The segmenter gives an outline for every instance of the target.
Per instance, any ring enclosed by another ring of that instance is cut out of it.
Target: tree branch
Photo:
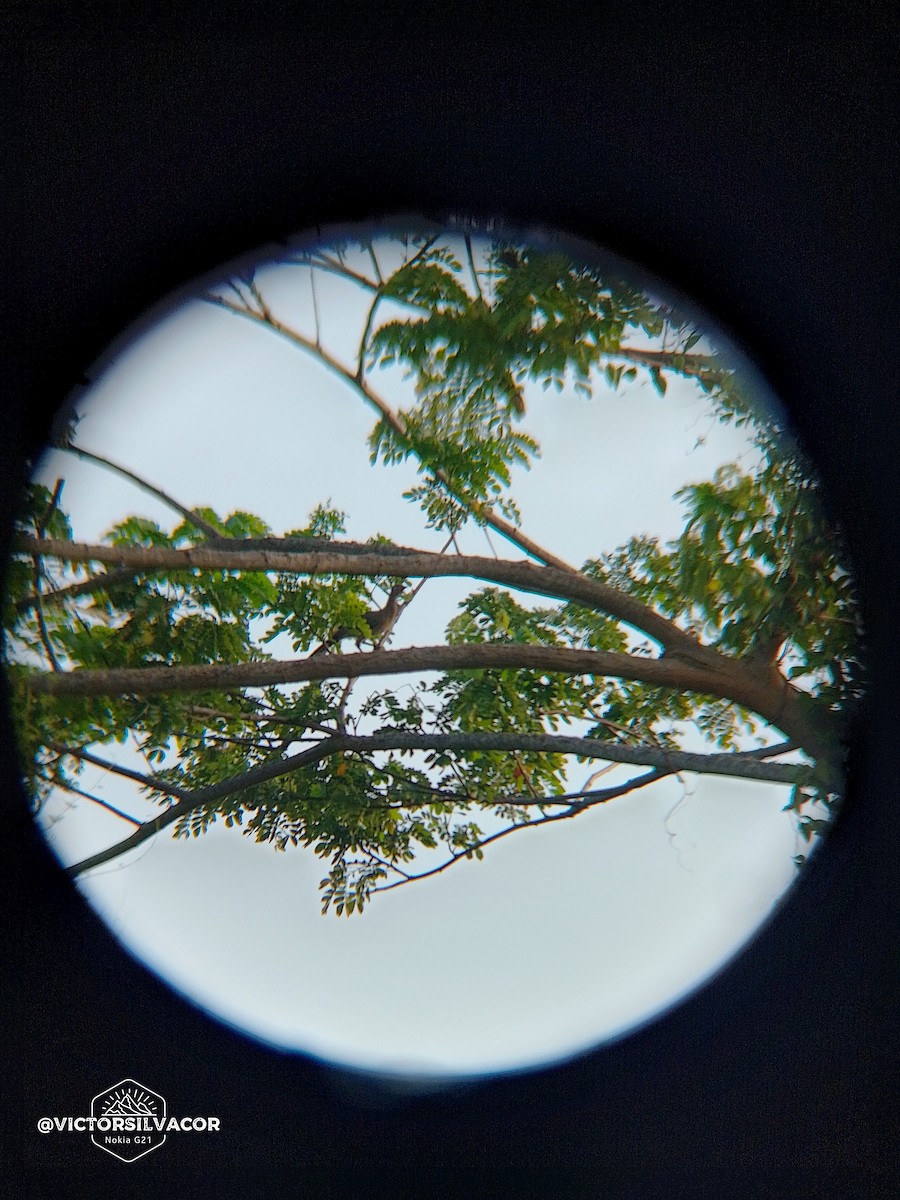
[[[17,603],[16,612],[20,615],[25,615],[38,605],[56,604],[109,587],[130,582],[135,577],[135,571],[130,569],[119,569],[92,576],[64,587],[43,593],[35,593],[24,598]]]
[[[676,369],[676,359],[678,369],[687,376],[696,377],[702,373],[704,369],[723,370],[722,365],[709,355],[690,353],[685,354],[672,350],[652,350],[626,346],[620,346],[616,349],[603,352],[609,358],[622,358],[651,368],[664,369]]]
[[[334,734],[299,754],[256,766],[240,775],[196,791],[176,790],[168,784],[118,767],[84,751],[62,747],[60,751],[135,778],[145,786],[167,794],[180,794],[182,799],[122,841],[66,869],[73,876],[127,852],[176,821],[199,808],[283,776],[326,757],[344,752],[371,753],[398,750],[454,752],[498,750],[572,754],[582,757],[653,767],[655,776],[681,771],[729,776],[780,783],[801,784],[809,781],[811,769],[801,764],[774,764],[761,761],[762,757],[785,752],[783,748],[764,747],[761,751],[707,755],[650,747],[630,747],[589,738],[491,733],[425,734],[396,732],[367,735]],[[627,785],[592,794],[591,805],[629,790]],[[554,798],[524,797],[513,801],[523,805],[555,804]],[[575,801],[564,815],[571,815],[589,806]],[[505,798],[496,804],[513,802]]]
[[[61,449],[82,459],[104,467],[125,478],[143,490],[152,495],[180,514],[208,536],[219,538],[228,536],[221,531],[193,510],[186,507],[163,491],[126,468],[104,457],[87,451],[68,442]]]
[[[331,258],[323,252],[301,258],[289,260],[303,266],[315,269],[323,270],[355,283],[368,290],[376,291],[380,285],[366,276]]]
[[[834,715],[790,684],[773,665],[729,658],[627,594],[584,575],[529,563],[427,553],[376,552],[372,554],[241,552],[237,541],[234,552],[224,547],[187,549],[96,546],[20,536],[13,545],[19,552],[47,554],[72,561],[99,561],[118,566],[297,571],[359,575],[398,574],[398,560],[406,576],[473,576],[540,594],[576,600],[644,631],[666,650],[662,658],[546,646],[488,643],[344,655],[324,654],[315,661],[254,663],[32,674],[31,689],[46,694],[117,694],[218,689],[405,671],[516,667],[618,677],[709,695],[739,703],[794,738],[815,757],[833,763],[840,739]]]
[[[809,707],[816,703],[798,692],[782,677],[739,660],[730,660],[705,647],[698,663],[673,655],[653,658],[617,652],[592,651],[530,644],[482,643],[345,654],[329,654],[297,660],[112,669],[81,669],[64,673],[29,672],[26,683],[34,695],[137,695],[223,690],[305,682],[327,678],[358,678],[363,676],[449,670],[530,669],[574,675],[613,677],[729,700],[749,709],[799,743],[812,756],[834,766],[842,758],[835,716],[820,706],[812,717]]]
[[[726,693],[729,676],[672,657],[652,658],[618,652],[580,650],[565,647],[510,643],[474,643],[405,648],[393,651],[331,653],[292,660],[273,660],[215,664],[169,665],[131,668],[79,669],[60,673],[36,671],[27,673],[28,686],[34,695],[144,695],[260,687],[325,679],[427,671],[486,669],[527,669],[626,679],[735,699]]]
[[[673,772],[653,770],[621,785],[593,793],[593,799],[585,805],[573,805],[562,813],[546,814],[522,823],[515,823],[479,841],[476,845],[452,855],[440,865],[427,871],[415,874],[400,873],[404,878],[393,883],[374,887],[372,892],[383,892],[395,889],[407,883],[431,877],[444,872],[461,859],[472,857],[474,850],[482,850],[490,844],[518,831],[574,817],[587,809],[624,795],[655,782]]]
[[[365,361],[368,341],[376,311],[383,295],[383,285],[379,285],[379,288],[375,291],[373,299],[368,311],[363,331],[360,340],[357,356],[357,366],[355,376],[356,387],[364,391],[367,387],[365,380]]]
[[[193,794],[191,789],[169,784],[154,775],[148,775],[102,758],[80,747],[70,747],[49,739],[44,745],[61,756],[67,755],[136,782],[147,789],[182,800],[189,799]]]
[[[324,741],[294,756],[262,764],[249,770],[240,776],[186,794],[181,802],[170,807],[142,826],[126,839],[65,869],[68,875],[74,876],[117,857],[141,844],[169,825],[207,804],[215,803],[235,793],[288,774],[308,763],[315,762],[333,752],[335,748],[331,741]]]
[[[35,590],[34,598],[40,639],[53,671],[58,672],[62,671],[53,649],[46,624],[41,599],[39,558],[35,556],[34,563],[33,578]]]
[[[272,330],[316,356],[330,370],[359,391],[365,400],[378,411],[385,422],[406,444],[410,444],[409,433],[404,421],[359,375],[352,372],[313,341],[268,314],[235,304],[223,297],[209,294],[207,301]],[[563,571],[575,572],[575,568],[534,542],[493,510],[487,503],[473,500],[457,489],[442,468],[433,466],[419,458],[422,464],[462,506],[478,520],[483,521],[534,559]]]
[[[60,671],[61,669],[52,646],[45,620],[42,604],[41,582],[43,570],[42,557],[36,553],[32,560],[32,579],[34,591],[34,607],[36,608],[39,633],[42,644],[53,671]],[[38,541],[44,541],[45,531],[54,512],[58,505],[64,484],[64,480],[60,478],[56,482],[54,490],[46,510],[36,528],[36,537]]]
[[[476,267],[475,266],[471,237],[467,234],[464,239],[470,272],[476,291],[478,301],[484,304],[484,299]]]
[[[365,547],[365,552],[349,551],[336,542],[333,551],[314,552],[266,550],[248,551],[241,540],[234,539],[234,547],[222,545],[176,550],[163,547],[109,546],[18,536],[13,549],[24,553],[49,555],[72,562],[99,562],[114,567],[134,567],[144,571],[162,568],[296,572],[300,574],[397,575],[399,567],[405,577],[471,577],[511,586],[528,593],[574,601],[601,611],[642,631],[671,653],[702,656],[704,648],[697,638],[637,599],[616,588],[578,572],[530,563],[466,555],[449,556],[399,547]],[[277,538],[266,544],[278,545]]]
[[[371,263],[372,261],[376,281],[380,287],[384,282],[371,239],[367,244],[367,248]]]
[[[72,794],[82,797],[104,809],[119,818],[134,826],[141,827],[142,823],[139,819],[133,817],[106,801],[70,783],[55,780],[54,785]]]

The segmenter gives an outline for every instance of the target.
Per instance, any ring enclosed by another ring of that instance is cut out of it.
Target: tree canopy
[[[159,807],[150,821],[116,813],[133,827],[126,838],[67,868],[74,876],[117,857],[171,826],[175,836],[200,835],[219,819],[278,849],[308,847],[323,860],[322,909],[350,915],[375,893],[438,872],[518,830],[568,819],[683,771],[777,782],[808,841],[825,828],[839,798],[847,723],[861,689],[858,614],[838,535],[824,518],[816,478],[772,414],[759,413],[734,361],[671,304],[555,246],[430,232],[334,242],[288,252],[282,265],[312,290],[309,326],[287,319],[267,294],[261,272],[236,275],[206,293],[204,301],[315,358],[374,412],[368,447],[373,472],[411,461],[419,474],[404,498],[443,539],[441,552],[396,543],[388,533],[365,543],[347,540],[346,516],[323,498],[298,526],[276,535],[257,514],[194,509],[78,442],[75,421],[61,440],[64,452],[126,475],[167,504],[178,517],[169,528],[135,514],[115,524],[99,545],[78,541],[63,503],[64,489],[31,482],[19,520],[5,591],[5,655],[26,785],[36,812],[58,788],[88,803],[107,804],[79,786],[85,763],[125,776]],[[573,388],[587,401],[643,378],[662,394],[674,376],[690,380],[720,421],[744,425],[759,453],[752,471],[733,463],[679,493],[686,521],[677,539],[636,536],[615,551],[572,565],[529,537],[514,495],[515,478],[541,455],[527,422],[534,388]],[[470,589],[438,644],[389,649],[391,637],[430,580],[448,575],[467,580]],[[325,348],[315,288],[327,276],[368,297],[352,362]],[[506,556],[462,554],[456,538],[469,525],[502,537]],[[146,769],[127,768],[103,753],[112,741],[139,746]],[[398,368],[404,373],[404,404],[390,405],[380,382]],[[601,776],[614,765],[631,769],[628,777],[602,787]],[[570,769],[591,763],[589,783],[574,788]]]

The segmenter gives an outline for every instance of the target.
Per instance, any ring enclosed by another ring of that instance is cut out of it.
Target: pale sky
[[[318,884],[328,865],[301,848],[280,854],[218,824],[202,838],[176,841],[167,833],[80,878],[79,886],[128,948],[193,1001],[255,1037],[355,1066],[390,1072],[451,1076],[526,1067],[578,1053],[642,1023],[694,988],[731,957],[768,917],[795,876],[796,838],[784,788],[744,781],[687,776],[662,782],[565,823],[512,835],[487,850],[483,862],[462,862],[443,875],[374,897],[363,913],[348,919],[319,915]],[[303,351],[247,321],[200,302],[189,302],[108,363],[80,404],[77,444],[120,462],[189,506],[210,505],[224,516],[238,508],[259,514],[278,533],[303,524],[314,505],[328,500],[348,513],[347,537],[359,541],[379,532],[399,543],[437,549],[442,541],[401,495],[416,477],[412,466],[371,469],[365,441],[376,419],[357,394]],[[577,565],[641,532],[671,538],[681,531],[684,513],[672,494],[687,483],[709,479],[722,462],[756,460],[743,432],[716,422],[693,384],[671,378],[665,398],[644,382],[615,393],[599,384],[593,399],[532,388],[524,428],[541,442],[542,458],[513,482],[527,535]],[[40,465],[40,480],[67,479],[62,502],[79,540],[97,540],[123,516],[139,512],[172,529],[180,517],[114,474],[54,451]],[[50,840],[65,863],[122,839],[130,827],[88,802],[59,796],[46,806]],[[395,630],[392,646],[436,643],[474,580],[430,580]],[[323,276],[316,287],[324,344],[348,362],[358,343],[366,296]],[[284,267],[260,275],[262,291],[281,319],[311,331],[308,271]],[[79,784],[138,816],[155,811],[128,784],[88,767]],[[520,557],[502,538],[471,528],[458,539],[463,552]],[[399,372],[373,372],[369,382],[397,406],[405,393]],[[577,787],[597,765],[572,769]]]

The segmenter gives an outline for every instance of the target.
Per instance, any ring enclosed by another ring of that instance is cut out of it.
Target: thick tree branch
[[[303,552],[270,550],[248,551],[237,538],[233,547],[224,545],[178,550],[161,547],[111,546],[76,543],[58,539],[37,539],[21,536],[14,542],[14,549],[32,555],[38,553],[73,562],[99,562],[115,568],[133,567],[145,572],[157,569],[240,569],[248,571],[294,571],[301,574],[402,575],[406,577],[471,577],[510,586],[525,592],[576,602],[603,612],[644,632],[671,653],[702,656],[703,648],[696,637],[627,593],[581,573],[528,563],[466,555],[449,556],[397,547],[366,547],[366,552],[344,552],[339,542],[334,544],[334,551]]]
[[[647,633],[665,648],[662,658],[550,646],[487,643],[344,655],[324,654],[314,661],[156,667],[31,675],[32,691],[48,694],[121,694],[224,689],[408,671],[517,667],[624,678],[731,700],[757,713],[826,764],[840,757],[838,731],[832,715],[793,687],[772,665],[728,658],[625,593],[586,576],[531,564],[472,557],[413,553],[400,556],[404,576],[474,576],[544,595],[550,594],[594,607]],[[121,566],[298,571],[359,575],[398,574],[398,554],[284,554],[266,551],[244,553],[223,548],[190,549],[90,546],[60,540],[19,537],[14,548],[28,554],[42,553],[73,561],[99,561]]]
[[[344,654],[329,654],[298,660],[276,661],[30,673],[27,684],[35,695],[137,695],[224,690],[304,682],[328,678],[358,678],[363,676],[449,670],[524,669],[563,673],[569,676],[615,677],[730,700],[756,713],[796,741],[814,757],[826,763],[839,757],[839,744],[824,712],[816,724],[809,718],[808,701],[780,676],[774,680],[770,671],[708,651],[695,662],[670,654],[658,659],[616,652],[577,650],[564,647],[497,643],[483,643]]]
[[[650,368],[665,369],[676,369],[688,376],[696,378],[706,370],[722,371],[722,365],[712,356],[693,353],[684,354],[673,350],[652,350],[620,345],[617,349],[604,352],[608,358],[623,358]]]
[[[781,747],[745,752],[698,753],[653,746],[632,746],[597,739],[560,735],[481,732],[440,733],[386,732],[370,735],[348,735],[345,749],[365,753],[387,750],[427,751],[458,753],[491,751],[560,754],[621,764],[652,767],[670,772],[684,771],[788,784],[805,783],[809,780],[810,768],[807,764],[769,763],[765,759],[787,752]],[[559,799],[552,796],[519,796],[499,798],[495,803],[554,804]]]
[[[626,679],[737,700],[726,693],[726,685],[740,681],[723,669],[719,672],[672,657],[652,658],[618,652],[593,651],[530,644],[481,643],[416,647],[392,651],[331,653],[299,659],[213,664],[153,666],[133,668],[81,669],[61,673],[32,671],[26,676],[33,695],[144,695],[227,690],[304,682],[314,680],[426,671],[517,668]]]

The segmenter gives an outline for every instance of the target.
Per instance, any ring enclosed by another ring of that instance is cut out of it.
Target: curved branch
[[[383,296],[383,285],[379,285],[374,294],[372,302],[369,308],[359,346],[357,357],[357,366],[355,376],[356,386],[364,392],[367,386],[365,380],[365,362],[369,338],[377,309]]]
[[[696,637],[634,597],[610,585],[577,572],[529,563],[467,555],[449,556],[397,547],[365,547],[363,552],[349,552],[337,542],[333,549],[312,552],[271,550],[247,551],[241,541],[235,538],[234,547],[220,545],[179,550],[162,547],[111,546],[76,543],[58,539],[37,539],[19,536],[13,549],[32,555],[38,553],[74,562],[99,562],[114,567],[135,567],[142,570],[162,568],[239,569],[250,571],[293,571],[302,574],[397,575],[400,564],[405,577],[472,577],[511,586],[528,593],[574,601],[599,610],[644,632],[671,653],[700,656],[705,650]]]
[[[674,350],[650,350],[627,346],[619,346],[616,350],[603,351],[608,358],[622,358],[651,368],[664,369],[677,369],[687,376],[694,377],[709,369],[723,370],[722,364],[710,355],[691,353],[680,353]]]
[[[428,671],[517,668],[626,679],[744,701],[727,694],[726,684],[731,682],[725,674],[672,657],[653,658],[619,652],[594,651],[532,644],[494,643],[473,643],[449,646],[439,645],[373,652],[327,653],[294,660],[273,660],[215,664],[149,666],[133,668],[79,669],[60,673],[37,671],[27,673],[28,686],[34,695],[146,695],[167,693],[229,690],[245,687],[261,687],[326,679]]]
[[[576,676],[613,677],[730,700],[758,714],[836,772],[841,755],[839,735],[831,711],[818,709],[810,716],[810,701],[782,678],[738,660],[730,660],[709,650],[709,661],[692,661],[674,655],[652,658],[617,652],[589,651],[554,646],[484,643],[343,654],[328,653],[300,660],[110,669],[82,669],[66,672],[29,672],[26,683],[34,695],[146,695],[167,693],[228,690],[338,678],[448,670],[530,669]]]
[[[128,838],[66,869],[73,876],[106,862],[138,846],[170,824],[201,807],[278,778],[331,755],[346,752],[371,753],[398,750],[452,752],[500,750],[571,754],[581,757],[652,767],[654,776],[683,771],[730,776],[778,783],[801,784],[809,781],[810,768],[800,764],[769,764],[761,758],[786,752],[783,746],[742,753],[705,755],[653,747],[630,747],[588,738],[493,733],[421,734],[398,732],[369,735],[336,734],[294,756],[258,765],[235,777],[196,791],[187,792],[180,789],[181,801],[143,825]],[[83,750],[62,750],[66,753],[137,779],[145,786],[170,795],[175,791],[170,785],[135,772],[127,772]],[[562,815],[569,816],[601,801],[629,790],[629,784],[592,794],[588,802],[575,800]],[[515,802],[531,806],[555,802],[553,797],[525,797]],[[510,802],[505,797],[496,803]]]
[[[773,665],[728,658],[626,593],[586,576],[529,563],[424,553],[389,553],[357,554],[249,552],[204,548],[190,549],[91,546],[54,539],[17,538],[14,548],[20,552],[48,554],[72,561],[101,561],[109,564],[203,569],[301,570],[305,573],[396,574],[399,561],[406,576],[475,576],[545,595],[550,594],[588,604],[644,631],[665,648],[661,658],[551,646],[487,643],[344,655],[324,654],[315,661],[155,667],[120,670],[96,670],[30,675],[32,690],[46,694],[112,694],[219,689],[406,671],[514,667],[618,677],[713,696],[738,703],[763,717],[826,764],[840,757],[837,717],[790,684]]]
[[[85,450],[67,442],[61,449],[82,459],[99,465],[118,474],[148,493],[154,496],[179,513],[209,537],[221,538],[227,535],[193,510],[182,505],[172,497],[128,469],[104,457]]]
[[[207,301],[272,330],[314,355],[335,374],[359,391],[365,400],[377,410],[387,425],[406,443],[410,440],[405,422],[359,375],[352,372],[312,340],[281,322],[269,314],[235,304],[221,296],[209,295]],[[458,502],[478,520],[483,521],[512,543],[540,562],[555,566],[558,570],[575,572],[575,568],[534,542],[498,514],[486,502],[474,501],[458,490],[443,469],[422,463]]]
[[[464,240],[470,272],[476,291],[478,301],[483,305],[485,303],[477,271],[474,260],[471,237],[466,233]]]
[[[412,882],[438,875],[462,859],[471,857],[475,850],[481,850],[488,845],[518,831],[562,820],[570,819],[588,808],[602,804],[655,782],[673,772],[666,770],[654,770],[620,785],[592,793],[592,800],[583,804],[574,804],[561,813],[543,815],[525,822],[510,825],[499,831],[482,839],[475,845],[452,855],[437,867],[415,874],[400,872],[404,877],[392,883],[374,887],[372,892],[385,892]],[[393,869],[398,870],[393,864],[389,864]]]
[[[366,393],[366,386],[364,381],[365,369],[365,355],[369,337],[377,308],[384,295],[386,283],[381,277],[371,243],[369,243],[369,249],[379,282],[374,291],[374,297],[369,309],[359,347],[355,380],[359,389]],[[411,259],[404,263],[400,270],[407,269],[412,266],[427,253],[437,240],[437,236],[433,236],[425,242]],[[395,300],[400,297],[390,297]]]

